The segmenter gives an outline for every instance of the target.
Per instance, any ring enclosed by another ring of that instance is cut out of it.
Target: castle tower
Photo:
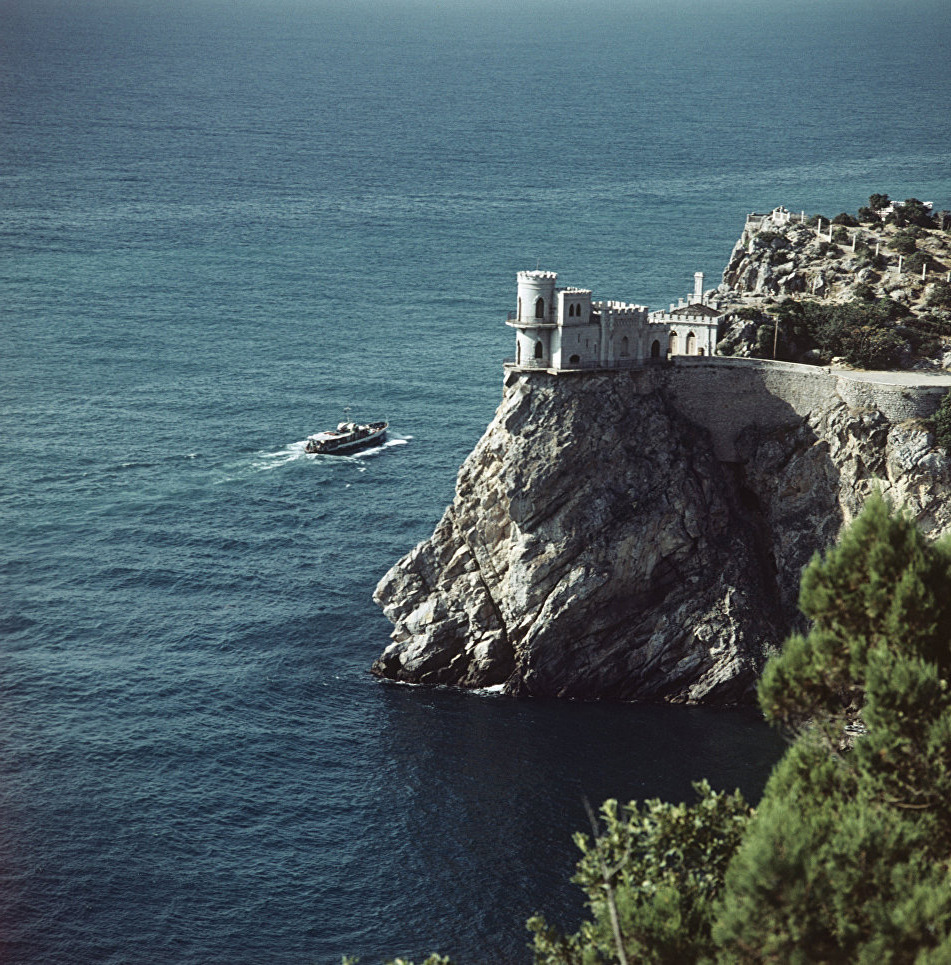
[[[519,271],[517,275],[518,287],[518,303],[517,318],[520,323],[550,323],[554,321],[555,286],[558,273],[546,271]]]
[[[517,272],[517,309],[514,315],[510,314],[507,323],[516,329],[516,364],[522,366],[547,367],[551,365],[552,333],[557,323],[556,289],[557,273],[540,270]]]

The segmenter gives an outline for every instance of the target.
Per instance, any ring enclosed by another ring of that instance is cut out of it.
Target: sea
[[[579,854],[571,835],[587,828],[584,800],[690,800],[697,779],[756,798],[785,744],[753,711],[528,699],[385,684],[368,674],[391,629],[370,595],[388,568],[430,533],[453,494],[457,470],[499,405],[517,270],[541,267],[600,296],[664,307],[692,290],[695,270],[715,286],[748,213],[778,206],[828,215],[855,210],[875,191],[951,206],[951,8],[945,0],[668,0],[527,0],[0,0],[0,961],[7,963],[337,963],[345,953],[369,962],[441,951],[460,965],[530,962],[525,919],[537,911],[566,930],[578,927],[584,898],[570,879]],[[352,419],[391,421],[385,446],[347,457],[305,455],[305,437],[339,422],[348,406]]]

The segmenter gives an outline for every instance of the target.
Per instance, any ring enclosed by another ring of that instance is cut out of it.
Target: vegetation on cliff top
[[[862,369],[905,368],[926,363],[941,363],[951,346],[951,220],[948,211],[932,215],[927,206],[914,197],[894,206],[887,195],[873,194],[856,216],[843,212],[832,218],[815,214],[803,224],[793,218],[786,225],[750,224],[749,249],[738,247],[724,275],[727,302],[733,302],[733,317],[717,348],[721,354],[799,361],[828,362],[835,358]]]
[[[788,732],[794,742],[773,773],[754,814],[737,795],[718,793],[700,783],[696,805],[605,803],[601,813],[604,829],[595,837],[578,836],[582,857],[575,880],[586,892],[589,916],[575,935],[562,935],[539,916],[530,921],[536,965],[589,965],[612,962],[915,962],[930,965],[951,961],[951,543],[929,543],[909,517],[894,513],[876,496],[825,557],[817,556],[803,574],[800,603],[812,623],[808,635],[794,635],[767,666],[758,693],[765,717]]]

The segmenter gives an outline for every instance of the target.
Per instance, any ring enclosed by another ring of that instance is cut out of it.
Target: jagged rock
[[[718,462],[704,433],[672,409],[661,390],[639,395],[635,380],[616,374],[588,374],[575,378],[511,375],[496,417],[460,471],[455,498],[431,537],[404,558],[381,580],[374,597],[395,626],[392,643],[373,666],[374,674],[398,680],[469,687],[501,684],[511,694],[731,703],[748,699],[765,657],[796,624],[800,571],[814,553],[830,544],[876,486],[917,515],[930,533],[951,530],[949,462],[926,429],[915,423],[893,424],[879,411],[851,409],[834,394],[790,430],[762,432],[751,426],[737,437],[737,462]]]
[[[767,649],[780,641],[781,627],[775,620],[774,588],[761,578],[761,560],[748,549],[754,543],[725,470],[715,460],[700,433],[673,415],[657,395],[635,396],[628,383],[605,375],[538,385],[525,378],[508,390],[494,421],[460,471],[456,497],[434,533],[385,576],[374,595],[396,627],[394,641],[373,667],[377,675],[418,682],[480,687],[504,681],[509,692],[578,697],[657,698],[732,702],[748,696]]]

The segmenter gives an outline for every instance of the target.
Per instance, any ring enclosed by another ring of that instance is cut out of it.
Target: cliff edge
[[[475,688],[499,685],[512,694],[729,704],[748,701],[765,658],[796,624],[799,573],[812,554],[830,544],[876,485],[892,500],[906,505],[934,535],[951,529],[951,465],[923,422],[886,415],[871,396],[844,399],[831,376],[828,391],[805,407],[782,404],[780,416],[761,422],[754,415],[731,427],[728,447],[711,436],[707,375],[670,364],[635,371],[556,373],[507,371],[503,398],[494,420],[460,470],[455,497],[433,534],[387,572],[373,595],[394,625],[393,641],[373,665],[375,675],[401,681]],[[772,403],[784,390],[768,384],[762,390]],[[691,385],[700,392],[691,406]]]

